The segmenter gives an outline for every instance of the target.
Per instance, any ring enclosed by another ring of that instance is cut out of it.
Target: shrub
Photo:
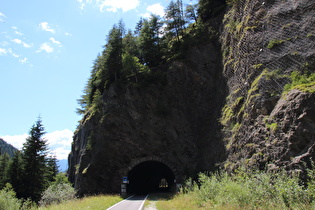
[[[250,171],[240,170],[231,175],[225,172],[223,173],[216,173],[209,175],[203,174],[199,174],[198,185],[196,183],[194,187],[186,188],[190,190],[185,196],[190,195],[194,198],[196,205],[200,207],[208,206],[217,207],[230,206],[239,209],[243,208],[264,209],[289,209],[308,208],[313,204],[314,196],[314,182],[309,181],[309,190],[299,183],[300,181],[297,174],[288,175],[285,171],[275,174],[257,171]]]
[[[5,188],[0,191],[0,210],[19,210],[21,206],[21,202],[20,200],[16,198],[16,195],[12,188],[13,187],[9,184],[6,184]]]
[[[66,176],[64,173],[60,173],[56,175],[54,183],[53,181],[50,186],[46,189],[42,195],[42,197],[39,204],[44,206],[52,204],[56,204],[61,202],[70,200],[75,198],[76,193],[74,189],[71,185]]]
[[[52,205],[50,204],[55,204],[73,199],[75,198],[75,191],[72,186],[66,183],[59,183],[61,184],[53,185],[49,186],[47,190],[45,190],[39,203],[41,206]]]
[[[285,85],[284,90],[284,94],[293,89],[297,89],[304,92],[314,93],[315,91],[315,73],[311,73],[307,72],[304,74],[301,73],[297,71],[293,71],[290,76],[290,78],[292,82]]]

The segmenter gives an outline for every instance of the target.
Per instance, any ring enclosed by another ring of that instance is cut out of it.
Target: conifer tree
[[[183,10],[182,1],[178,0],[176,2],[172,1],[170,3],[167,8],[166,13],[166,18],[167,26],[166,31],[167,29],[168,33],[171,33],[171,36],[176,36],[177,41],[179,41],[185,26],[185,20],[183,14]]]
[[[22,165],[22,155],[20,151],[16,151],[11,163],[8,170],[9,182],[12,186],[18,198],[22,197],[21,196],[23,184],[22,181],[23,170]]]
[[[161,61],[161,48],[160,37],[159,37],[162,24],[160,21],[158,16],[152,15],[150,19],[148,20],[144,20],[143,22],[143,26],[142,26],[139,38],[141,53],[141,59],[142,63],[147,65],[149,67],[153,67],[158,65]]]
[[[49,182],[53,182],[54,181],[56,176],[59,172],[59,167],[57,163],[57,159],[55,155],[50,155],[47,159],[47,170],[48,168],[47,178]]]
[[[8,154],[6,153],[2,154],[4,155],[0,155],[0,189],[2,189],[8,181],[8,167],[10,163],[10,158]]]
[[[119,80],[121,76],[122,64],[122,47],[123,47],[122,43],[123,31],[122,24],[121,24],[117,27],[115,24],[112,29],[111,29],[107,38],[107,45],[105,46],[105,50],[103,51],[103,55],[105,59],[105,68],[103,73],[105,74],[105,78],[101,78],[104,80],[108,79],[111,82]],[[101,93],[104,91],[100,89]]]
[[[46,158],[48,151],[48,147],[47,140],[44,139],[43,136],[45,133],[40,117],[35,124],[31,127],[30,134],[23,146],[22,151],[23,155],[22,156],[23,166],[24,164],[23,170],[23,174],[22,179],[23,185],[22,198],[30,198],[37,203],[40,200],[42,192],[48,187],[49,181],[47,178],[48,169],[47,164],[47,158]]]

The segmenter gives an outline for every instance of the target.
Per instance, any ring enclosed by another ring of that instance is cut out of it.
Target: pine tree
[[[49,181],[49,182],[53,182],[54,181],[56,176],[59,172],[59,167],[57,163],[57,159],[55,155],[50,155],[47,159],[47,165],[48,169],[47,178]]]
[[[105,59],[105,68],[103,74],[103,79],[107,79],[111,82],[119,80],[121,76],[122,64],[122,47],[123,49],[122,41],[123,33],[122,24],[120,24],[118,28],[115,24],[113,27],[110,31],[108,36],[107,39],[107,45],[105,46],[105,50],[103,51],[103,55]],[[102,94],[102,92],[104,91],[100,90]]]
[[[182,34],[185,27],[185,21],[183,13],[183,10],[182,1],[178,0],[176,2],[172,1],[170,3],[167,8],[166,13],[166,18],[167,26],[166,30],[173,36],[175,35],[177,39],[178,42]]]
[[[48,169],[47,164],[47,160],[46,155],[47,157],[48,149],[47,140],[44,139],[43,136],[45,134],[41,119],[39,118],[35,124],[31,128],[30,132],[30,136],[26,139],[26,143],[24,143],[22,150],[23,155],[22,156],[23,166],[24,164],[22,180],[23,184],[23,188],[22,197],[26,198],[30,198],[37,203],[40,200],[42,192],[48,187],[49,181],[47,178]]]
[[[8,169],[10,162],[10,156],[6,153],[2,154],[4,155],[0,155],[0,189],[2,189],[9,180],[8,175]]]
[[[22,177],[23,173],[22,162],[22,155],[20,151],[16,151],[11,163],[8,170],[9,182],[12,186],[18,198],[21,198],[22,188],[23,188]]]
[[[162,24],[160,21],[158,16],[152,15],[150,19],[148,20],[144,20],[143,23],[139,38],[141,53],[141,62],[149,67],[153,67],[158,65],[161,61],[161,48],[160,37],[159,37]]]
[[[197,22],[197,11],[198,5],[196,4],[194,5],[187,5],[186,7],[185,14],[186,22],[190,22],[192,21]]]

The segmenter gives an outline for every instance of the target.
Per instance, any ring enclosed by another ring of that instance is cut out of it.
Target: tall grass
[[[193,182],[190,180],[185,184],[181,193],[172,200],[164,201],[159,201],[157,204],[158,209],[315,209],[314,175],[309,181],[309,187],[300,184],[300,180],[297,175],[289,175],[285,172],[274,174],[262,172],[241,172],[231,175],[224,172],[222,173],[216,173],[208,175],[203,173],[199,175],[199,178],[197,182]]]
[[[59,204],[52,205],[44,207],[40,207],[39,210],[84,210],[88,209],[93,210],[106,209],[109,207],[122,200],[123,199],[119,196],[109,195],[101,195],[97,196],[94,196],[88,197],[81,199],[77,199],[65,202],[63,202]]]

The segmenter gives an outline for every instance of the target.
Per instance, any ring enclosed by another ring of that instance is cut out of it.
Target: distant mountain
[[[13,146],[2,139],[0,137],[0,154],[2,154],[6,153],[10,155],[12,157],[13,157],[15,152],[19,150],[17,149]]]

